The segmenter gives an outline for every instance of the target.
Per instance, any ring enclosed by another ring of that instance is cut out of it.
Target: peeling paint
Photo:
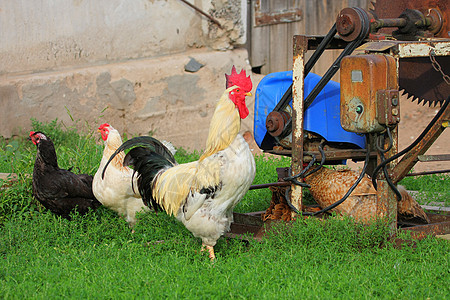
[[[297,157],[298,151],[302,152],[303,144],[299,145],[298,141],[301,141],[303,137],[303,126],[304,82],[303,80],[304,76],[304,55],[299,55],[294,58],[293,71],[293,85],[292,89],[293,95],[293,99],[292,106],[295,116],[293,114],[293,129],[292,133],[293,143],[293,151],[292,168],[294,175],[301,171],[302,167],[302,160],[301,156]],[[302,187],[294,184],[292,186],[291,200],[293,205],[299,210],[301,210],[302,202]]]
[[[402,58],[410,57],[414,57],[429,56],[430,51],[434,51],[435,55],[440,56],[450,56],[450,40],[446,41],[438,42],[435,41],[431,42],[403,43],[398,44],[398,55]]]

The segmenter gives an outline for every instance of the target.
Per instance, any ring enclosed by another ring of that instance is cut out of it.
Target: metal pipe
[[[377,29],[388,27],[398,27],[400,28],[406,26],[407,22],[407,20],[403,18],[396,18],[392,19],[378,19],[374,21],[375,27]]]
[[[194,5],[185,0],[179,0],[181,1],[189,6],[195,10],[209,19],[214,23],[221,29],[223,29],[222,25],[214,18],[210,15],[206,13]]]
[[[435,174],[450,173],[450,169],[445,169],[447,170],[442,170],[428,171],[413,173],[406,174],[405,177],[416,176],[428,175]]]
[[[249,190],[260,189],[267,188],[273,186],[281,187],[285,186],[289,186],[292,184],[289,182],[277,182],[273,183],[261,184],[255,185],[251,185],[249,189]]]

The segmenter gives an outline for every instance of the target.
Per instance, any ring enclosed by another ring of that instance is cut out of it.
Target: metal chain
[[[435,53],[432,49],[429,54],[430,59],[433,67],[435,70],[441,73],[445,82],[449,85],[450,85],[450,76],[444,73],[440,65],[436,60],[435,55]]]

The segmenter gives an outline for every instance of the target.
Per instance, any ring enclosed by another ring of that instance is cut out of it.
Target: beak
[[[252,93],[250,92],[245,93],[246,96],[252,96]]]

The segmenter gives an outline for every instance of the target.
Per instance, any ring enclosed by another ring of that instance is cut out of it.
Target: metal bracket
[[[400,122],[400,117],[399,94],[399,90],[377,90],[377,117],[378,123],[387,126],[394,126]]]

